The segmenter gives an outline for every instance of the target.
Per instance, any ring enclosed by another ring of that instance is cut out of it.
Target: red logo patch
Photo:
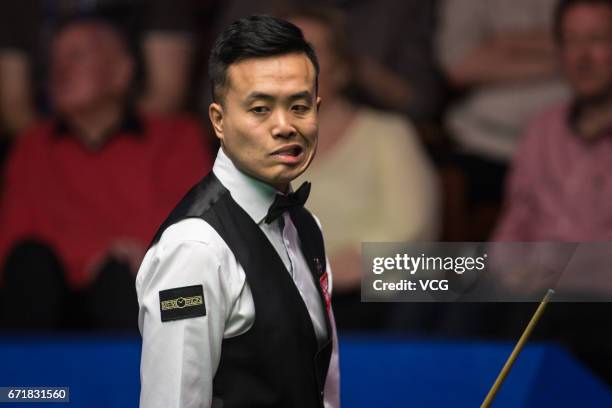
[[[328,277],[327,273],[323,273],[320,277],[320,286],[323,293],[326,305],[326,309],[329,314],[331,303],[331,298],[329,292],[329,286]]]

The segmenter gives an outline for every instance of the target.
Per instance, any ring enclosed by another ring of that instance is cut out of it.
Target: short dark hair
[[[554,14],[553,25],[553,33],[556,40],[560,43],[562,40],[562,21],[569,9],[577,5],[587,4],[588,5],[595,5],[599,4],[606,5],[612,7],[612,0],[559,0],[556,7]]]
[[[213,101],[217,102],[221,100],[221,95],[227,84],[227,70],[230,65],[250,58],[268,57],[294,53],[305,53],[315,67],[315,87],[317,85],[319,70],[319,63],[313,48],[304,38],[300,29],[290,22],[266,15],[255,15],[237,20],[225,29],[216,40],[212,49],[209,60],[209,75],[211,80]]]

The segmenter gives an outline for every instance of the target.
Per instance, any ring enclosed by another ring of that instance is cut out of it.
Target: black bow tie
[[[305,203],[309,195],[311,186],[311,182],[304,182],[295,192],[284,195],[280,194],[277,194],[274,201],[270,207],[264,221],[269,224],[282,215],[282,213],[296,207],[302,207]]]

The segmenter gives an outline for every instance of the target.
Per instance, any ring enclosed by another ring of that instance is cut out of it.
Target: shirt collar
[[[583,141],[587,141],[585,139],[579,136],[577,128],[579,117],[581,113],[584,108],[584,104],[578,100],[573,100],[570,104],[567,111],[566,122],[568,126],[572,131],[575,136]],[[608,126],[603,129],[598,136],[612,136],[612,121]],[[596,137],[591,141],[599,140],[601,137]]]
[[[219,180],[229,191],[232,197],[237,204],[244,209],[247,213],[257,224],[261,223],[267,214],[270,206],[271,206],[278,191],[273,187],[240,171],[225,153],[220,147],[212,171]]]

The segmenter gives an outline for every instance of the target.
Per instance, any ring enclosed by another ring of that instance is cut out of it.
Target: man
[[[506,192],[505,211],[494,236],[494,241],[515,241],[612,242],[612,212],[609,207],[612,196],[612,56],[612,0],[562,0],[556,12],[555,31],[559,47],[562,69],[573,92],[572,100],[552,108],[537,116],[530,124],[526,135],[515,157]],[[611,315],[606,303],[569,303],[552,305],[539,331],[551,338],[564,341],[610,383],[612,383],[612,367],[610,353],[612,333],[607,325],[601,324]],[[598,294],[608,298],[612,288],[608,265],[609,257],[604,256],[604,265],[594,256],[580,257],[578,251],[571,259],[571,270],[581,273],[564,273],[558,285],[566,291],[570,290],[584,297]],[[502,275],[508,286],[524,289],[535,281],[531,270]],[[513,320],[517,320],[517,314],[512,310]]]
[[[133,286],[136,272],[154,230],[188,187],[210,168],[208,153],[199,126],[187,118],[158,118],[139,115],[130,108],[128,101],[134,68],[134,63],[122,36],[108,21],[90,17],[68,22],[57,31],[52,42],[49,87],[55,118],[40,123],[26,132],[15,146],[8,164],[6,184],[0,207],[0,260],[5,294],[0,313],[0,327],[15,329],[99,328],[136,330],[138,308]],[[16,309],[23,298],[38,299]]]
[[[573,91],[573,100],[547,110],[531,122],[524,140],[515,158],[508,185],[505,212],[495,235],[495,241],[612,241],[612,213],[609,209],[609,202],[612,197],[611,161],[612,149],[612,2],[604,0],[564,0],[558,10],[557,32],[563,71]]]
[[[212,172],[189,192],[161,227],[143,261],[136,283],[140,308],[139,324],[143,338],[141,369],[141,407],[240,407],[251,406],[284,407],[338,407],[338,366],[335,327],[330,305],[331,279],[318,223],[303,207],[310,186],[305,183],[294,194],[289,183],[304,172],[313,158],[317,144],[319,98],[317,94],[318,63],[314,52],[295,25],[272,17],[254,16],[236,21],[219,36],[212,50],[209,66],[214,95],[208,114],[221,145]]]

